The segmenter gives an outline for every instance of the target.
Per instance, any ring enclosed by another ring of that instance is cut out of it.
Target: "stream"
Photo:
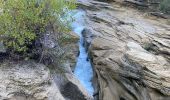
[[[74,72],[75,76],[79,79],[81,83],[86,89],[90,95],[93,95],[94,89],[92,85],[92,81],[91,81],[93,77],[93,71],[92,66],[90,60],[88,60],[88,55],[84,46],[83,45],[83,41],[84,43],[83,39],[82,32],[85,27],[85,20],[84,22],[85,12],[82,10],[76,10],[72,12],[74,13],[73,17],[75,20],[72,24],[72,29],[78,36],[79,34],[80,39],[79,44],[79,57],[78,55],[76,66]]]

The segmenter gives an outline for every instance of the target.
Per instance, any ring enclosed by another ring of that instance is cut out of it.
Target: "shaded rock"
[[[89,95],[85,88],[84,88],[78,79],[72,74],[66,74],[66,78],[68,79],[68,82],[65,83],[63,87],[62,94],[66,97],[71,99],[69,100],[93,100],[93,97]]]
[[[146,7],[150,6],[148,5],[140,0],[141,1],[135,0],[125,0],[125,2],[134,4],[138,6]]]
[[[59,88],[59,89],[64,97],[68,99],[69,100],[93,100],[93,97],[89,95],[85,88],[82,85],[78,79],[74,76],[72,72],[65,72],[67,73],[54,74],[54,78],[55,82]]]
[[[63,45],[63,47],[66,52],[66,58],[68,62],[70,65],[72,71],[74,71],[77,57],[79,54],[79,46],[78,45],[79,37],[76,33],[72,32],[69,33],[70,37],[70,41],[65,42]]]
[[[0,42],[0,53],[6,53],[6,49],[3,44],[4,43]]]
[[[60,89],[62,95],[68,100],[93,100],[93,97],[90,95],[89,94],[82,84],[80,82],[74,75],[72,72],[72,71],[69,67],[66,71],[65,69],[64,72],[60,71],[62,72],[58,72],[54,74],[53,73],[53,78],[55,81],[55,82],[59,88],[59,91]]]

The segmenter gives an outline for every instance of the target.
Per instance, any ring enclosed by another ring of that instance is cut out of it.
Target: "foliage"
[[[170,14],[170,0],[163,0],[160,5],[160,10],[165,13]]]
[[[65,18],[61,16],[63,16],[70,10],[75,8],[75,0],[69,0],[69,2],[65,0],[0,0],[0,38],[7,48],[14,52],[26,52],[36,39],[41,38],[41,36],[48,31],[49,26],[50,26],[55,30],[58,32],[67,32],[69,29],[69,21]]]

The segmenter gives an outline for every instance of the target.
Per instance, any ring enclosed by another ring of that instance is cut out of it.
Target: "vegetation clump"
[[[165,13],[170,14],[170,0],[163,0],[160,4],[160,10]]]
[[[67,12],[75,8],[75,0],[25,0],[0,0],[0,42],[4,42],[3,43],[10,53],[14,54],[15,53],[24,54],[29,52],[34,49],[35,46],[36,48],[36,41],[41,39],[49,30],[50,30],[54,31],[51,33],[65,33],[69,31],[69,25],[70,21],[65,17],[64,17]]]

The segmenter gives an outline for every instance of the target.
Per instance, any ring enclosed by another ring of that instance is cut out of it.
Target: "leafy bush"
[[[163,0],[160,5],[160,10],[165,13],[170,14],[170,0]]]
[[[75,8],[75,4],[74,1],[76,0],[69,0],[69,2],[65,0],[0,0],[0,39],[11,52],[26,52],[29,48],[35,41],[43,36],[43,34],[47,32],[49,28],[50,25],[54,31],[55,30],[58,32],[67,32],[69,29],[69,23],[67,19],[68,18],[61,17],[63,16],[70,10]]]

